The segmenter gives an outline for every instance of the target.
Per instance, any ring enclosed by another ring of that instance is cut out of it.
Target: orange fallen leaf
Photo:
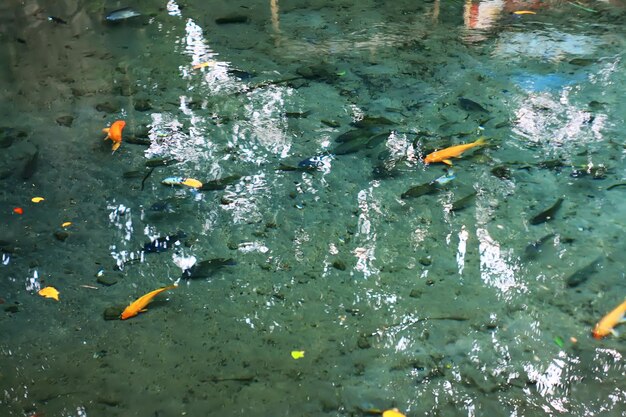
[[[59,292],[56,288],[52,287],[48,286],[50,287],[41,288],[43,289],[39,290],[38,294],[45,298],[52,298],[56,300],[57,301],[59,301]]]
[[[15,207],[13,210],[13,212],[17,214],[22,215],[24,211],[23,210],[21,207]]]

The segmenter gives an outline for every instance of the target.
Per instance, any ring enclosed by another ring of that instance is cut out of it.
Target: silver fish
[[[138,12],[129,7],[125,8],[120,9],[110,12],[106,17],[106,21],[119,21],[142,15]]]

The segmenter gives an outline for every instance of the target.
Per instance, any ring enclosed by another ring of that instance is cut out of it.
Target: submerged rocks
[[[104,320],[116,320],[120,319],[120,317],[125,308],[125,306],[113,306],[106,308],[103,313],[103,316]]]
[[[152,109],[152,105],[148,99],[137,99],[134,105],[134,109],[141,112],[148,111]]]
[[[71,127],[74,119],[74,117],[70,115],[65,115],[57,118],[56,121],[60,126]]]
[[[120,108],[116,105],[109,102],[103,102],[105,103],[100,103],[95,105],[95,109],[100,112],[108,113],[109,114],[119,112]]]

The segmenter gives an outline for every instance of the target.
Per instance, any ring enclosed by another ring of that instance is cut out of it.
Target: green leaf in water
[[[564,342],[561,337],[558,336],[553,339],[553,340],[558,347],[563,348],[564,344]]]

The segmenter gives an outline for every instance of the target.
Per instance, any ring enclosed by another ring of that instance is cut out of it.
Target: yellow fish
[[[617,324],[622,323],[626,321],[626,300],[605,316],[597,323],[592,332],[593,338],[600,339],[610,334],[617,335],[617,332],[613,329]]]
[[[123,320],[133,317],[137,315],[141,312],[145,312],[148,304],[153,300],[155,296],[167,290],[173,289],[177,287],[177,285],[170,285],[172,286],[163,287],[156,290],[150,292],[133,301],[130,305],[125,308],[120,317]]]
[[[457,145],[433,152],[429,154],[425,157],[424,162],[426,164],[441,162],[451,166],[452,165],[451,158],[456,157],[460,157],[462,153],[466,151],[475,147],[483,146],[486,142],[486,138],[482,137],[474,142],[465,144]]]

